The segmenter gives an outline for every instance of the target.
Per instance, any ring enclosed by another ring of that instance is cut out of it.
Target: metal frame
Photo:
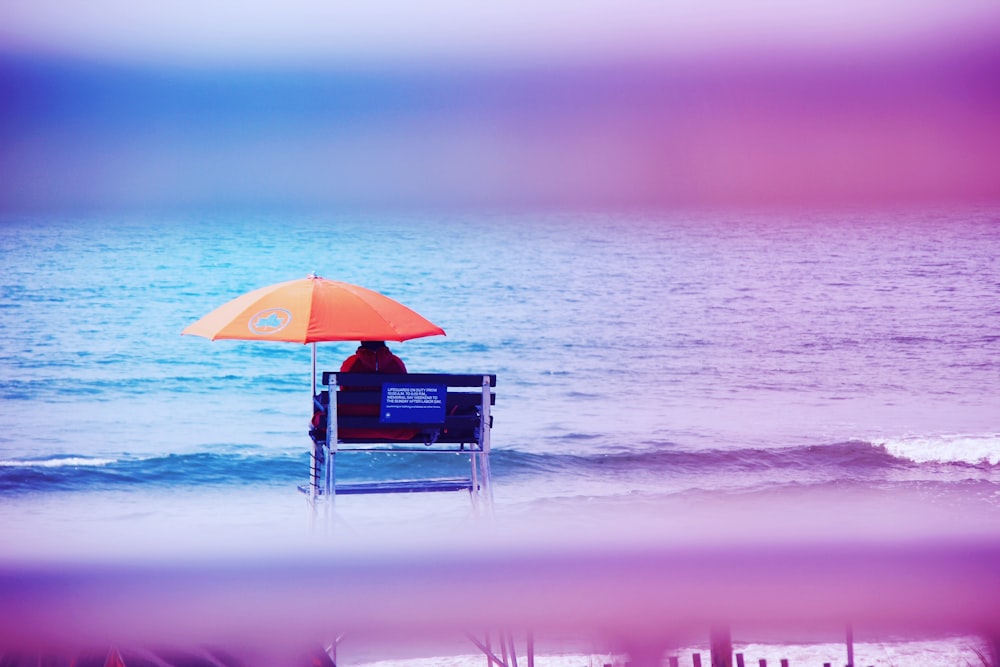
[[[437,492],[467,490],[470,494],[473,510],[477,516],[483,513],[491,516],[493,509],[492,477],[489,459],[491,444],[493,375],[485,374],[481,376],[482,395],[479,405],[479,423],[476,441],[467,443],[461,447],[432,449],[422,448],[403,449],[398,446],[344,447],[340,442],[338,430],[337,394],[341,389],[336,373],[324,373],[329,398],[325,442],[314,442],[310,460],[310,472],[308,485],[299,488],[307,494],[312,511],[312,526],[314,530],[319,506],[323,506],[324,522],[329,527],[333,520],[336,495]],[[470,467],[468,478],[438,478],[350,484],[338,484],[336,474],[336,454],[343,451],[365,452],[394,451],[425,455],[446,453],[468,455]],[[440,375],[441,378],[470,376],[456,376]],[[373,440],[372,445],[386,444]],[[470,385],[446,385],[450,387]]]

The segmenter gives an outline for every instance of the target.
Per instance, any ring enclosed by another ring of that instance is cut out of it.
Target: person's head
[[[387,347],[384,341],[360,341],[361,348],[367,350],[376,351]]]

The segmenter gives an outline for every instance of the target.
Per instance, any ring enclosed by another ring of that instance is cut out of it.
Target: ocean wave
[[[917,463],[954,463],[995,466],[1000,465],[1000,434],[983,434],[979,435],[957,434],[946,434],[930,436],[909,436],[894,438],[877,439],[873,444],[883,448],[892,456]]]
[[[308,468],[308,454],[294,455],[286,453],[248,453],[238,452],[202,452],[150,457],[123,456],[118,458],[105,458],[68,454],[39,458],[12,459],[0,461],[0,495],[63,491],[83,491],[151,487],[220,486],[251,483],[258,484],[289,484],[306,479]]]
[[[686,450],[672,443],[649,443],[640,449],[611,448],[600,452],[527,452],[512,448],[495,449],[491,456],[493,475],[498,480],[539,477],[571,479],[618,480],[626,489],[631,481],[651,475],[672,479],[726,479],[726,485],[746,486],[752,479],[768,485],[796,480],[874,480],[897,471],[916,471],[923,465],[996,466],[1000,457],[1000,436],[945,436],[873,441],[860,440],[788,447]],[[0,460],[0,495],[65,490],[96,490],[153,487],[231,486],[235,485],[294,486],[306,481],[309,465],[307,452],[231,447],[222,450],[150,456],[91,457],[72,453],[45,457]],[[357,481],[464,474],[468,469],[468,458],[459,455],[441,456],[386,451],[378,452],[341,452],[336,459],[338,479]]]
[[[67,456],[56,455],[47,457],[4,460],[0,460],[0,468],[51,468],[74,467],[97,467],[111,465],[117,462],[117,459],[88,457],[71,455]]]
[[[610,448],[605,452],[536,454],[507,449],[493,451],[494,471],[550,473],[559,472],[587,474],[598,470],[617,471],[633,469],[660,470],[683,474],[716,473],[727,471],[757,472],[778,469],[813,469],[822,467],[848,470],[867,469],[882,469],[907,465],[906,461],[892,455],[884,448],[869,442],[857,440],[836,443],[774,448],[728,448],[693,450],[680,448],[675,445],[651,443],[642,449]]]

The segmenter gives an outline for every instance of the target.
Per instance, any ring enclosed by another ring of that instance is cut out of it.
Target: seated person
[[[403,374],[407,373],[405,365],[401,359],[390,351],[384,341],[361,341],[360,345],[355,353],[344,361],[340,370],[342,372]]]
[[[346,359],[341,366],[340,372],[357,373],[407,374],[404,362],[387,347],[384,341],[361,341],[360,345],[355,353]],[[368,438],[400,440],[411,440],[417,433],[412,429],[392,427],[375,429],[344,428],[338,431],[339,438],[360,439]],[[381,403],[361,405],[347,405],[339,407],[339,414],[354,416],[367,416],[378,417]],[[343,387],[342,391],[377,391],[378,387]],[[320,427],[319,421],[325,424],[325,410],[323,415],[314,414],[313,425],[316,430]],[[325,427],[322,435],[325,439]]]

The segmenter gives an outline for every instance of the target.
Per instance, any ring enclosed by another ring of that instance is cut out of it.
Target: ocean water
[[[220,304],[250,289],[315,273],[376,289],[403,302],[444,328],[448,336],[390,344],[413,372],[490,372],[498,375],[492,462],[496,517],[511,526],[557,525],[569,531],[607,530],[622,514],[653,521],[663,538],[700,529],[877,537],[996,537],[1000,525],[1000,209],[984,207],[914,211],[447,214],[443,215],[225,213],[6,217],[0,225],[0,556],[11,559],[156,545],[175,550],[196,541],[297,540],[309,533],[309,511],[295,487],[308,477],[310,349],[303,345],[207,340],[179,335],[184,327]],[[349,499],[338,510],[351,531],[469,521],[464,503],[436,497]],[[872,642],[870,664],[964,664],[972,655],[965,640],[946,640],[927,651],[896,651]],[[340,475],[367,480],[410,462],[342,457]],[[355,344],[319,344],[319,370],[336,369]],[[704,526],[704,515],[728,517],[725,525]]]

